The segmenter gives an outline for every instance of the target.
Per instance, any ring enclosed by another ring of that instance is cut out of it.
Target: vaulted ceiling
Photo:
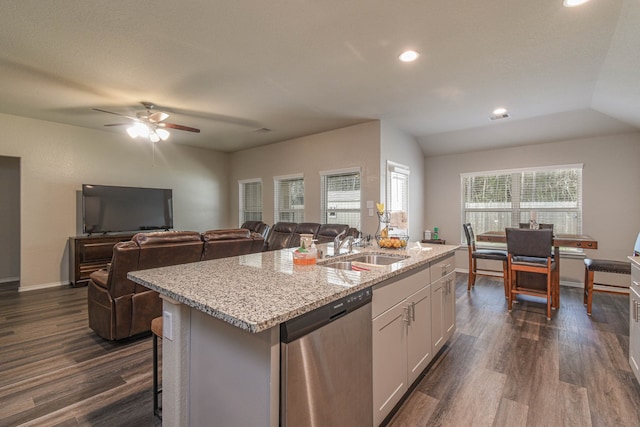
[[[417,138],[426,156],[640,131],[640,3],[636,0],[595,0],[576,8],[564,8],[561,0],[515,1],[494,0],[472,1],[291,0],[287,1],[221,0],[157,1],[11,0],[2,2],[0,17],[0,112],[118,133],[127,138],[124,126],[103,126],[124,121],[116,116],[91,110],[97,108],[131,116],[144,109],[139,102],[150,101],[171,115],[168,121],[202,129],[199,134],[173,130],[169,142],[230,152],[379,119]],[[397,56],[406,49],[416,49],[421,55],[414,63],[401,63]],[[493,121],[488,118],[495,107],[507,107],[511,118]]]

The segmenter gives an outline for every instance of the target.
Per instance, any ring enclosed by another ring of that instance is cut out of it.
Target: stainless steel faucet
[[[342,239],[341,240],[341,236],[345,235],[347,231],[344,231],[340,233],[334,238],[334,256],[339,255],[340,249],[345,245],[343,244],[348,243],[348,253],[351,253],[353,249],[353,244],[354,240],[353,236],[347,236]]]

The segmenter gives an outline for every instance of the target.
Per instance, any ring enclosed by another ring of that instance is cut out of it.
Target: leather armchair
[[[267,224],[261,221],[245,221],[240,228],[249,230],[254,233],[258,233],[258,234],[262,235],[263,239],[266,239],[270,228]]]
[[[310,234],[314,236],[314,240],[319,229],[321,224],[317,223],[299,223],[294,230],[294,233],[288,247],[299,247],[301,239],[300,238],[301,234]]]
[[[333,242],[336,236],[345,231],[345,235],[349,228],[349,225],[339,224],[322,224],[319,229],[316,238],[319,243],[328,243]]]
[[[289,222],[277,222],[273,227],[270,232],[265,245],[265,250],[269,251],[282,249],[290,247],[290,243],[292,239],[297,224]]]
[[[207,231],[202,234],[204,245],[202,256],[202,260],[208,260],[241,255],[258,252],[261,252],[264,244],[264,238],[259,233],[253,233],[248,229],[228,229]]]
[[[199,233],[195,232],[157,232],[136,234],[131,241],[121,242],[114,246],[112,261],[108,269],[91,273],[88,288],[88,304],[89,326],[101,337],[111,340],[119,340],[150,331],[151,319],[162,315],[162,304],[158,294],[154,291],[127,279],[127,272],[189,262],[199,261],[202,253],[203,243]]]

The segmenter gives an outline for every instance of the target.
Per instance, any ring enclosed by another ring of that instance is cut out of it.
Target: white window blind
[[[262,221],[262,183],[260,179],[253,179],[251,180],[247,180],[239,181],[239,216],[240,214],[239,225],[242,225],[246,221]]]
[[[321,173],[321,222],[324,224],[346,224],[359,230],[361,229],[361,175],[359,170],[355,171],[325,172]]]
[[[533,218],[539,223],[554,225],[554,233],[580,234],[582,230],[582,165],[560,166],[467,174],[461,175],[462,215],[462,223],[471,223],[476,234],[488,231],[503,230],[508,227],[518,227],[519,223],[527,223]],[[465,240],[461,231],[461,239]]]
[[[300,223],[304,222],[304,178],[301,176],[291,176],[287,177],[274,177],[275,201],[274,205],[275,209],[274,215],[275,222],[293,222]]]
[[[408,234],[409,190],[409,180],[410,170],[408,166],[401,165],[387,160],[387,173],[386,210],[390,211],[391,221],[390,225],[395,233]]]

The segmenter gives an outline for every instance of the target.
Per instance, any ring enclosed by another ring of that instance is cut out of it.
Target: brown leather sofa
[[[245,221],[240,228],[249,230],[252,232],[257,233],[262,235],[265,240],[268,235],[270,227],[265,223],[261,221]]]
[[[300,246],[300,234],[313,234],[315,240],[319,243],[326,243],[333,242],[336,236],[342,233],[355,237],[359,234],[357,229],[348,227],[348,225],[340,224],[299,223],[285,222],[278,222],[272,227],[265,244],[265,250],[269,251]]]
[[[253,233],[245,229],[233,229],[231,230],[214,230],[201,233],[189,231],[141,233],[134,235],[130,241],[118,243],[114,246],[112,260],[108,268],[94,272],[90,276],[88,288],[88,304],[89,326],[100,336],[109,340],[118,340],[149,332],[152,319],[162,315],[162,303],[157,292],[135,283],[127,279],[127,273],[133,271],[213,259],[262,251],[264,240],[261,235]]]

